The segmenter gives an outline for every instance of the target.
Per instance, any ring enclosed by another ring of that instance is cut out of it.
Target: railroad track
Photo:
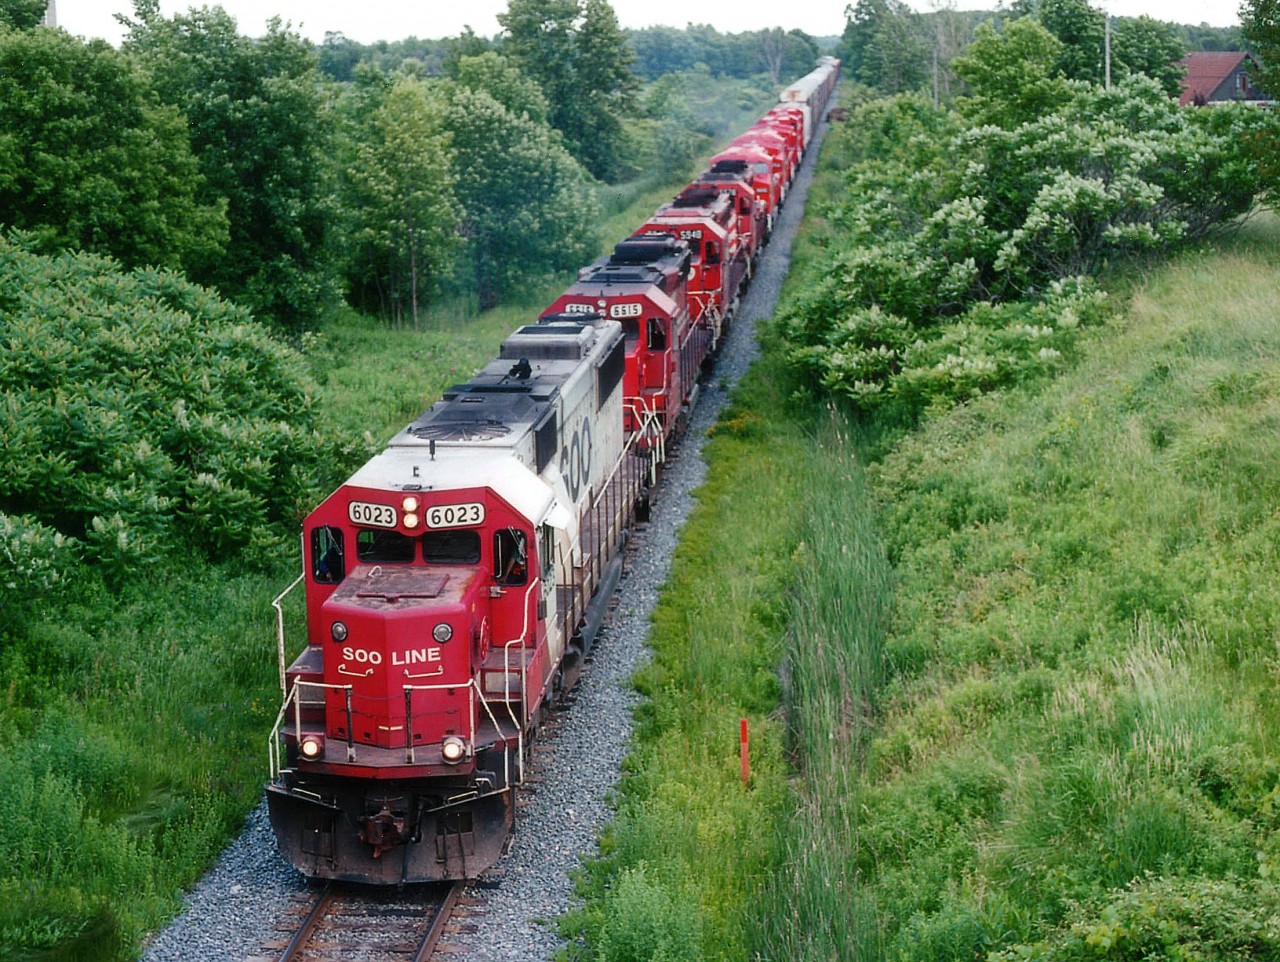
[[[272,946],[273,954],[261,958],[287,962],[428,962],[463,890],[463,883],[423,884],[388,890],[353,887],[332,883],[314,895],[315,899],[291,940],[284,947]]]

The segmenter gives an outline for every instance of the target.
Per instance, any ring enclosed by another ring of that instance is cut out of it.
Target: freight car
[[[834,84],[839,62],[827,61],[783,94],[783,102],[674,201],[581,275],[539,318],[505,338],[498,357],[468,381],[455,386],[310,513],[303,525],[303,574],[277,598],[277,655],[284,700],[270,739],[269,814],[280,852],[308,877],[387,884],[476,877],[499,857],[513,825],[514,789],[523,781],[529,740],[559,694],[571,687],[590,648],[621,573],[621,550],[646,501],[670,439],[680,431],[697,395],[697,379],[718,346],[752,262]],[[289,663],[282,600],[301,584],[305,595],[306,640]]]

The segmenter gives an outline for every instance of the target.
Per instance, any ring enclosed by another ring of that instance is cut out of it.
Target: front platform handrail
[[[305,570],[286,588],[273,600],[272,605],[276,612],[277,620],[277,649],[280,686],[282,693],[287,693],[285,637],[284,617],[282,607],[282,601],[305,579]]]

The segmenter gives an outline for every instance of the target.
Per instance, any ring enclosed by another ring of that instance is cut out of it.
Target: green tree
[[[846,22],[837,53],[841,60],[845,73],[852,78],[865,82],[863,73],[867,60],[867,53],[873,43],[881,21],[887,15],[888,7],[887,0],[858,0],[853,4],[846,6],[844,11]]]
[[[950,102],[957,77],[951,66],[953,60],[962,54],[973,40],[973,25],[971,19],[955,10],[954,0],[933,0],[931,12],[922,18],[926,27],[927,41],[932,48],[934,62],[929,66],[934,73],[932,83],[938,102]]]
[[[1240,9],[1242,35],[1251,50],[1257,54],[1258,65],[1254,72],[1254,80],[1261,89],[1273,93],[1280,90],[1280,0],[1245,0]]]
[[[124,47],[144,63],[162,100],[186,113],[192,145],[205,178],[204,197],[226,203],[231,232],[226,256],[203,259],[191,269],[193,278],[212,285],[260,315],[292,329],[304,328],[336,294],[336,284],[325,240],[333,195],[328,158],[330,131],[325,111],[326,94],[311,46],[273,19],[266,36],[256,40],[240,35],[234,19],[219,7],[205,7],[166,19],[159,15],[158,0],[138,0]]]
[[[357,302],[368,309],[375,301],[382,314],[398,322],[407,314],[418,327],[422,302],[436,289],[449,269],[458,244],[456,229],[460,216],[453,192],[452,157],[442,119],[443,107],[421,79],[402,75],[386,86],[365,83],[353,97],[357,121],[352,124],[351,148],[344,175],[345,209],[350,212],[348,273]]]
[[[621,117],[633,112],[637,80],[629,68],[635,57],[607,0],[511,0],[507,11],[497,17],[505,32],[502,49],[526,75],[535,78],[549,102],[551,124],[564,135],[572,154],[597,177],[610,180],[620,175],[623,141]]]
[[[451,134],[457,179],[454,191],[465,214],[462,229],[481,306],[490,307],[531,280],[552,272],[580,267],[597,247],[594,229],[597,211],[587,177],[552,129],[523,115],[517,116],[487,92],[455,84],[444,85],[449,108],[445,114],[445,125]]]
[[[1014,4],[1014,12],[1024,12],[1035,16],[1063,45],[1058,64],[1060,72],[1069,79],[1101,83],[1104,77],[1105,14],[1084,0],[1028,0],[1028,2]]]
[[[345,82],[353,80],[356,67],[363,59],[363,48],[359,43],[348,38],[343,33],[330,31],[325,33],[324,39],[317,52],[318,67],[324,74],[336,81]]]
[[[77,248],[113,255],[128,265],[186,266],[220,257],[228,235],[223,200],[200,196],[202,179],[188,142],[184,121],[176,110],[156,102],[137,66],[101,40],[85,43],[59,30],[16,31],[0,25],[0,224],[35,232],[46,249]]]
[[[548,124],[550,109],[547,100],[539,86],[520,71],[506,58],[492,51],[486,51],[478,55],[459,57],[454,75],[459,84],[474,90],[481,90],[488,93],[514,115],[523,115],[538,124]]]
[[[921,18],[902,0],[859,0],[856,4],[845,7],[846,25],[838,51],[846,60],[845,68],[848,76],[888,94],[918,89],[924,84],[931,66],[931,45],[926,41]]]
[[[925,84],[931,62],[931,46],[925,38],[921,16],[900,0],[888,0],[886,13],[879,23],[871,45],[866,52],[863,73],[864,81],[889,94],[921,89]]]
[[[493,49],[493,45],[489,40],[477,36],[470,26],[466,26],[458,37],[445,39],[445,52],[442,63],[444,76],[456,79],[459,63],[463,57],[478,57]]]
[[[1171,97],[1179,93],[1184,70],[1177,62],[1186,54],[1186,48],[1177,26],[1142,15],[1136,18],[1122,18],[1114,24],[1112,43],[1112,75],[1115,79],[1134,74],[1143,74],[1156,80]]]
[[[1240,9],[1242,35],[1249,48],[1257,54],[1257,64],[1252,73],[1252,81],[1262,90],[1273,94],[1280,89],[1280,0],[1245,0]],[[1274,125],[1257,133],[1249,145],[1251,152],[1263,169],[1263,175],[1267,185],[1269,202],[1274,204],[1277,190],[1280,186],[1280,131]]]
[[[690,70],[700,61],[710,66],[704,47],[698,43],[689,31],[666,26],[655,26],[644,29],[628,31],[628,37],[636,58],[634,68],[637,74],[647,81],[653,81],[665,75]]]
[[[6,25],[19,30],[27,30],[42,24],[49,0],[0,0],[0,26]]]
[[[1001,34],[988,24],[980,25],[966,54],[952,61],[952,69],[968,86],[971,95],[960,99],[959,108],[978,124],[988,123],[1007,128],[1032,120],[1065,101],[1070,88],[1057,69],[1062,57],[1062,43],[1033,18],[1021,18],[1008,23]]]

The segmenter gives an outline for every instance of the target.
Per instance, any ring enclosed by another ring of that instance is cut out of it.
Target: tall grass
[[[1280,431],[1279,333],[1271,307],[1280,296],[1273,225],[1264,224],[1234,245],[1189,256],[1139,283],[1125,312],[1094,337],[1080,365],[1055,382],[983,399],[932,420],[900,443],[870,471],[870,491],[895,575],[894,605],[883,653],[888,668],[857,785],[857,851],[843,868],[877,916],[868,942],[849,941],[838,958],[995,958],[1279,957],[1280,932],[1240,929],[1280,903],[1272,867],[1280,770],[1269,753],[1280,727],[1274,691],[1275,639],[1280,628]]]
[[[786,702],[793,755],[801,780],[797,811],[781,835],[781,869],[770,888],[757,939],[758,952],[769,958],[806,959],[857,958],[879,942],[875,905],[861,893],[857,857],[860,840],[860,783],[868,736],[884,674],[883,643],[892,595],[890,570],[871,516],[857,446],[838,422],[827,428],[803,463],[803,488],[807,493],[803,540],[797,549],[784,667],[787,683]]]
[[[653,659],[636,680],[646,699],[639,710],[636,742],[625,764],[616,819],[602,843],[603,857],[589,867],[583,885],[587,905],[562,923],[574,958],[627,959],[741,959],[750,952],[750,920],[773,857],[774,827],[790,813],[785,723],[777,713],[781,690],[775,668],[781,656],[786,588],[794,568],[806,496],[802,464],[808,444],[774,401],[777,378],[757,370],[739,390],[739,406],[725,414],[709,445],[711,466],[707,482],[694,493],[698,503],[685,526],[650,632]],[[748,719],[751,743],[749,784],[741,782],[738,747],[739,721]],[[652,929],[647,920],[666,912],[673,927]]]

